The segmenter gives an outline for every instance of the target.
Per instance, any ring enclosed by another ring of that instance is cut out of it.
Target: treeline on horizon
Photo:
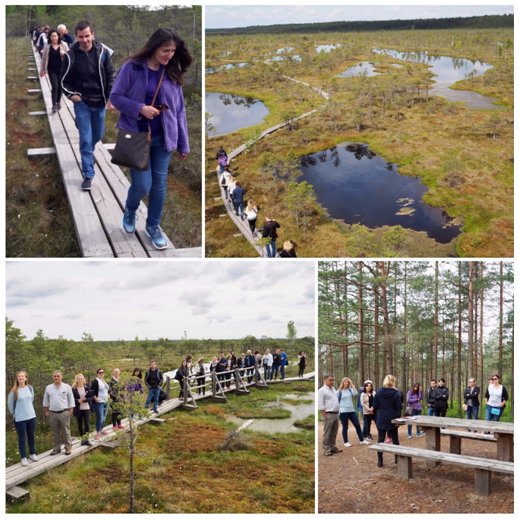
[[[261,26],[254,26],[234,28],[206,29],[206,34],[212,35],[253,34],[260,34],[264,33],[275,34],[337,32],[370,32],[377,31],[412,30],[471,29],[514,28],[514,13],[504,15],[490,15],[466,17],[419,19],[404,20],[360,21],[320,22],[315,23],[281,24]]]

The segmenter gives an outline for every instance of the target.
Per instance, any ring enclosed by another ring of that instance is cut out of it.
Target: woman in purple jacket
[[[415,383],[412,390],[409,390],[407,394],[407,400],[408,406],[412,407],[413,411],[413,415],[421,415],[422,409],[421,401],[423,397],[421,386],[417,383]],[[408,439],[412,438],[412,426],[409,422],[408,427]],[[419,426],[416,426],[417,437],[421,437],[422,435],[420,432]]]
[[[136,213],[142,199],[149,193],[148,214],[146,225],[146,233],[152,240],[153,246],[158,249],[166,249],[168,245],[160,225],[166,194],[168,168],[172,151],[177,150],[179,160],[185,160],[189,151],[186,115],[181,84],[185,73],[192,62],[192,57],[183,39],[169,29],[161,28],[154,33],[142,49],[128,59],[119,72],[110,96],[110,101],[121,113],[117,128],[137,132],[147,132],[151,129],[151,150],[148,171],[131,170],[131,184],[128,194],[123,221],[124,231],[128,234],[134,234]],[[164,70],[163,80],[153,106],[152,101]]]

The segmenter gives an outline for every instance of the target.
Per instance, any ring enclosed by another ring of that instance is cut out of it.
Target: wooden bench
[[[474,490],[475,494],[482,496],[489,496],[491,492],[491,476],[492,472],[497,472],[508,475],[513,475],[514,471],[514,466],[513,462],[508,462],[435,451],[426,450],[397,445],[378,443],[369,447],[369,449],[385,453],[397,455],[398,477],[404,479],[408,479],[412,478],[412,457],[419,458],[475,469]]]
[[[76,127],[73,103],[64,97],[62,99],[62,110],[55,114],[51,114],[51,89],[48,75],[40,78],[41,90],[36,91],[42,94],[45,104],[54,145],[62,175],[64,187],[70,204],[80,250],[83,257],[202,257],[202,247],[176,249],[168,237],[168,249],[158,250],[153,247],[151,240],[145,233],[145,223],[147,216],[147,207],[141,202],[137,213],[136,232],[128,236],[121,227],[126,197],[130,183],[120,168],[110,163],[111,156],[102,143],[98,143],[94,152],[96,180],[90,192],[83,192],[80,186],[83,179],[81,171],[81,155],[79,149],[79,133]],[[38,69],[40,66],[40,58],[34,53]]]
[[[450,453],[457,454],[461,454],[461,439],[466,438],[471,440],[475,440],[491,442],[497,442],[497,440],[493,435],[489,435],[478,433],[472,433],[465,431],[452,430],[446,429],[441,429],[441,435],[450,437]]]

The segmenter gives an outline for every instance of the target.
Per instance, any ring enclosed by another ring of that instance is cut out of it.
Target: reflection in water
[[[374,71],[375,65],[370,62],[360,62],[355,65],[350,67],[343,72],[337,75],[336,77],[350,77],[362,75],[369,77],[380,74]]]
[[[326,52],[330,52],[331,50],[342,46],[339,44],[336,45],[320,45],[316,46],[316,52],[319,53],[322,51]]]
[[[236,67],[241,67],[248,66],[248,63],[244,62],[242,63],[231,63],[223,65],[216,67],[209,67],[205,69],[205,73],[207,74],[211,74],[220,71],[218,70],[229,69]]]
[[[205,96],[206,102],[206,111],[213,115],[211,122],[217,129],[215,135],[220,135],[233,132],[239,129],[255,125],[263,122],[264,118],[269,112],[263,103],[256,99],[251,97],[245,97],[232,94],[226,94],[210,92],[206,92]]]
[[[444,97],[449,101],[461,101],[466,102],[467,108],[474,109],[495,109],[500,107],[491,104],[498,99],[468,91],[454,90],[450,89],[450,86],[470,75],[477,76],[481,75],[493,67],[488,63],[477,60],[471,60],[457,57],[437,56],[429,54],[427,51],[413,52],[402,52],[390,49],[381,49],[374,47],[373,51],[380,54],[386,54],[398,59],[406,61],[413,61],[418,63],[430,65],[430,71],[436,74],[430,93]]]
[[[303,173],[298,182],[306,181],[314,187],[318,202],[327,209],[332,218],[344,220],[347,224],[360,223],[371,228],[399,225],[414,230],[427,232],[429,236],[441,243],[448,243],[460,233],[459,226],[449,225],[450,219],[441,208],[431,207],[423,202],[422,198],[427,189],[418,179],[399,175],[395,165],[387,162],[363,144],[350,144],[332,148],[300,158],[300,169]]]

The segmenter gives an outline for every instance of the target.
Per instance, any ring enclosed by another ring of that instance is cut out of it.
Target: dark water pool
[[[306,181],[314,186],[318,202],[327,209],[332,218],[344,220],[348,224],[360,223],[370,228],[399,225],[405,228],[423,231],[440,243],[448,243],[460,233],[460,227],[451,224],[450,219],[442,209],[429,206],[421,200],[428,188],[418,179],[397,174],[397,165],[389,163],[363,145],[343,145],[299,158],[303,174],[297,181]]]
[[[261,123],[269,112],[265,105],[257,99],[250,97],[244,97],[232,94],[226,94],[211,92],[205,92],[206,107],[205,111],[213,115],[211,122],[217,129],[216,133],[211,132],[211,135],[220,135],[233,132],[243,128],[256,125]]]
[[[476,76],[481,75],[492,67],[492,65],[482,61],[465,59],[456,57],[438,56],[430,55],[427,51],[415,52],[402,52],[390,49],[385,49],[373,48],[374,52],[387,54],[395,58],[402,60],[413,61],[431,66],[430,70],[437,76],[433,78],[434,83],[429,93],[442,96],[449,101],[462,101],[466,103],[467,108],[474,109],[495,109],[500,107],[492,104],[497,99],[470,91],[457,90],[453,90],[449,87],[458,81],[465,79],[467,75],[472,73]]]

